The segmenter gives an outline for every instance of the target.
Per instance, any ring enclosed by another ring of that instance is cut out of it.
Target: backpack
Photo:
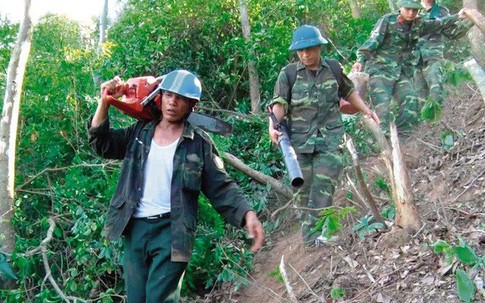
[[[339,105],[341,112],[347,114],[354,114],[359,111],[359,110],[349,102],[342,98],[340,91],[342,87],[342,76],[343,72],[340,64],[337,60],[331,59],[325,59],[326,64],[329,66],[332,73],[337,82],[339,89],[340,104]],[[285,69],[285,73],[287,78],[290,89],[291,90],[296,80],[297,74],[297,63],[293,63],[288,65]],[[290,94],[291,97],[291,91]]]

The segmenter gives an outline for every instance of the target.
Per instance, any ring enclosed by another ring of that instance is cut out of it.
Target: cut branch
[[[395,185],[395,190],[393,193],[395,199],[396,213],[396,224],[403,229],[409,234],[413,234],[421,228],[422,223],[421,223],[414,199],[414,195],[409,178],[409,176],[400,148],[397,129],[393,122],[390,127],[391,133],[391,142],[393,149],[392,153],[393,163],[393,177]]]
[[[280,273],[285,284],[290,301],[294,303],[298,303],[298,301],[293,291],[287,274],[285,268],[284,259],[284,255],[282,255],[279,267]]]
[[[231,154],[226,152],[227,153],[223,153],[223,158],[231,165],[235,168],[252,178],[256,181],[260,183],[265,185],[270,184],[275,191],[282,195],[286,198],[291,199],[293,196],[292,190],[277,180],[258,171],[253,169],[244,163],[239,159],[235,156]]]
[[[479,65],[475,59],[472,59],[464,63],[464,65],[467,69],[475,82],[476,83],[484,101],[485,101],[485,72],[483,68]]]
[[[360,190],[363,193],[358,196],[362,197],[364,202],[370,209],[376,221],[385,224],[385,223],[377,207],[376,203],[371,194],[366,184],[365,183],[360,165],[358,155],[352,140],[351,138],[348,138],[346,145],[350,153],[351,153],[354,167],[358,181]]]

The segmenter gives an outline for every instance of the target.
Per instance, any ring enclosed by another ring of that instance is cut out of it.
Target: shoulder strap
[[[331,59],[325,59],[325,61],[329,66],[331,71],[337,82],[339,86],[341,86],[342,76],[342,69],[340,64],[337,60]]]
[[[291,92],[291,90],[293,86],[296,81],[297,73],[297,64],[296,62],[294,63],[288,64],[284,70],[287,78],[289,87]],[[290,94],[291,97],[291,93]]]
[[[342,83],[342,75],[343,73],[342,68],[339,62],[339,61],[332,59],[325,59],[325,61],[329,66],[332,73],[337,82],[339,89],[338,87],[339,92],[339,96],[343,95],[340,92],[343,86]]]
[[[337,60],[331,59],[325,59],[325,61],[329,67],[339,86],[339,88],[343,86],[341,84],[342,82],[342,69],[340,64]],[[296,81],[297,73],[297,63],[292,63],[288,65],[287,65],[284,71],[288,81],[288,83],[290,90],[290,99],[291,97],[291,90],[293,86]]]

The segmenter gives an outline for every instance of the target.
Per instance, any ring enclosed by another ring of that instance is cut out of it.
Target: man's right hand
[[[101,84],[101,89],[102,101],[106,102],[108,97],[112,98],[117,99],[123,96],[125,90],[124,83],[120,78],[119,76],[115,76],[114,78]]]
[[[274,128],[273,122],[271,118],[269,120],[269,130],[268,128],[270,138],[272,142],[278,145],[278,137],[283,134],[282,133]]]
[[[363,64],[359,62],[356,62],[352,67],[351,71],[354,72],[361,72],[363,67]]]
[[[101,97],[99,100],[97,108],[95,113],[91,122],[91,127],[95,128],[100,126],[102,122],[108,115],[108,111],[110,106],[109,99],[112,98],[117,99],[123,95],[125,90],[125,86],[120,77],[117,76],[112,79],[101,84]]]

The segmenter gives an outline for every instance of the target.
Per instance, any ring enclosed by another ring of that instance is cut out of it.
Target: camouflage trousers
[[[420,98],[425,99],[430,98],[438,102],[442,106],[445,95],[443,88],[443,83],[445,75],[444,69],[442,63],[443,59],[439,60],[430,60],[422,64],[421,72],[416,72],[414,79],[415,86]]]
[[[304,154],[300,153],[297,155],[299,164],[303,174],[304,181],[304,185],[298,189],[296,196],[296,201],[299,207],[314,209],[319,209],[332,206],[333,195],[335,191],[337,180],[343,167],[342,155],[337,151],[333,153],[327,152],[316,152],[309,154]],[[318,234],[312,231],[319,218],[320,211],[303,210],[300,214],[300,219],[302,227],[302,235],[305,245],[312,245],[318,236]]]
[[[413,81],[413,75],[410,71],[408,76],[403,72],[399,79],[395,80],[379,75],[371,75],[369,82],[369,94],[373,108],[381,121],[381,127],[384,132],[389,132],[389,123],[394,122],[400,131],[410,130],[413,126],[419,122],[419,114],[422,104],[422,102],[417,93]]]

